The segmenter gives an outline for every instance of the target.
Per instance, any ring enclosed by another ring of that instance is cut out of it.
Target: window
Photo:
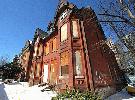
[[[53,45],[53,41],[52,40],[51,45],[52,53],[54,50]]]
[[[81,55],[79,51],[76,51],[75,54],[75,73],[77,76],[81,75],[82,65]]]
[[[37,56],[37,49],[38,51],[37,45],[34,49],[34,56]]]
[[[69,64],[69,59],[68,52],[64,52],[62,53],[61,54],[61,76],[67,75],[69,72],[68,66]]]
[[[41,56],[43,51],[42,50],[42,45],[40,43],[39,50],[39,56]]]
[[[45,51],[46,56],[49,52],[49,43],[46,43],[45,50]]]
[[[67,23],[65,24],[61,27],[61,41],[63,41],[67,39]]]
[[[61,66],[61,76],[68,75],[69,71],[68,70],[68,65],[64,65],[66,66]]]
[[[63,12],[60,17],[60,21],[61,21],[66,17],[68,12],[67,11],[67,10]]]
[[[57,49],[57,39],[55,37],[53,40],[53,51],[56,51]]]
[[[35,71],[36,69],[36,76],[38,77],[40,74],[40,64],[37,64]]]
[[[78,25],[77,21],[72,21],[72,27],[73,31],[72,29],[73,35],[73,37],[76,37],[74,38],[78,37]]]

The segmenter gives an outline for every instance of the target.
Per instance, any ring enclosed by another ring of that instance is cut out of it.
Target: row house
[[[24,70],[24,74],[23,72],[21,76],[23,81],[28,81],[29,77],[29,69],[31,66],[31,61],[33,52],[32,51],[32,41],[28,40],[28,42],[27,40],[24,47],[23,47],[19,57],[21,66],[22,66],[22,69]]]
[[[29,75],[29,82],[31,85],[40,83],[45,82],[58,85],[60,89],[66,89],[67,85],[70,89],[74,88],[78,88],[81,90],[87,90],[85,89],[93,90],[100,89],[107,91],[113,92],[122,87],[122,82],[124,82],[123,73],[119,68],[116,61],[114,54],[108,46],[108,45],[102,42],[107,40],[106,39],[103,31],[99,23],[95,13],[91,8],[84,8],[78,9],[74,4],[70,3],[65,0],[60,0],[59,4],[57,8],[55,16],[53,21],[49,23],[48,28],[48,33],[43,31],[39,29],[36,30],[34,38],[32,44],[33,49],[31,50],[32,54],[32,60],[31,58],[32,64],[28,69]]]
[[[33,38],[32,48],[33,48],[31,52],[33,52],[31,62],[32,60],[32,62],[29,72],[30,73],[29,76],[29,81],[30,85],[37,84],[41,83],[42,76],[43,76],[42,74],[43,70],[42,72],[43,68],[42,69],[43,64],[43,53],[44,55],[43,46],[44,45],[43,42],[44,38],[49,35],[47,34],[49,33],[42,31],[44,30],[42,30],[38,28],[37,28],[35,32],[34,39]]]

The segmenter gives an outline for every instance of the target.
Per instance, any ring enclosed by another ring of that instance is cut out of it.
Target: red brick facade
[[[101,42],[106,40],[105,36],[99,23],[94,12],[91,8],[85,8],[79,9],[74,6],[74,5],[67,2],[65,2],[58,6],[54,20],[54,21],[49,24],[48,27],[50,34],[48,34],[45,32],[39,29],[37,29],[35,33],[35,37],[32,43],[33,49],[31,49],[31,52],[33,52],[32,59],[31,58],[32,63],[29,69],[29,82],[32,84],[36,84],[44,82],[48,82],[54,84],[54,83],[60,86],[61,89],[65,89],[67,85],[70,88],[78,88],[82,90],[89,89],[93,90],[99,88],[104,88],[109,86],[115,88],[116,90],[117,85],[122,83],[123,82],[122,78],[122,74],[117,64],[113,53],[106,44],[101,44]]]

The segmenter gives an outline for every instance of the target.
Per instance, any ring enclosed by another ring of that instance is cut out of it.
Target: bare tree
[[[130,53],[131,52],[134,59],[135,56],[135,48],[128,44],[131,44],[127,42],[130,42],[128,41],[124,38],[127,34],[134,33],[135,29],[135,15],[134,17],[135,9],[135,1],[133,0],[114,0],[116,1],[108,0],[110,1],[106,0],[100,0],[100,6],[99,4],[100,10],[101,8],[99,15],[98,13],[100,21],[102,24],[103,25],[107,24],[108,25],[109,25],[112,31],[115,32],[119,40],[126,46]],[[111,31],[110,33],[112,33]],[[128,39],[130,39],[129,37]]]
[[[9,61],[8,57],[1,56],[0,59],[0,67],[1,67],[7,63],[9,62]]]
[[[135,0],[127,0],[129,1],[123,0],[119,0],[119,1],[121,5],[123,10],[127,12],[129,17],[135,20],[135,11],[132,10],[135,10]],[[132,9],[132,7],[133,7],[133,8]],[[135,23],[134,22],[134,24],[135,24]]]

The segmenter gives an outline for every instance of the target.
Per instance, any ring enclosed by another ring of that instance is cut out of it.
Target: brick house
[[[42,69],[43,63],[43,53],[44,55],[43,48],[43,44],[44,46],[43,41],[46,36],[48,36],[48,33],[47,33],[42,30],[38,28],[37,28],[35,32],[34,38],[33,39],[31,52],[32,52],[31,66],[29,68],[29,81],[30,85],[41,83],[41,79],[43,75],[42,76],[42,72],[43,68]]]
[[[20,62],[21,65],[24,70],[24,73],[22,73],[22,79],[26,81],[30,80],[29,79],[29,69],[31,65],[31,60],[33,52],[32,51],[32,41],[28,40],[28,42],[27,40],[24,47],[23,47],[21,52],[19,56]]]
[[[48,33],[41,30],[42,29],[37,29],[32,43],[33,49],[31,49],[32,55],[32,63],[30,67],[29,68],[29,80],[30,84],[38,84],[44,82],[48,82],[54,84],[60,85],[60,89],[66,89],[66,85],[67,86],[72,89],[73,88],[78,88],[82,90],[91,89],[89,90],[103,89],[106,91],[114,92],[117,89],[121,88],[123,80],[123,74],[120,70],[117,64],[114,54],[108,46],[108,45],[103,42],[107,40],[106,39],[104,33],[97,19],[96,15],[92,9],[90,8],[84,8],[78,9],[75,5],[64,0],[60,0],[59,4],[57,8],[55,16],[53,21],[49,23],[48,28]]]

